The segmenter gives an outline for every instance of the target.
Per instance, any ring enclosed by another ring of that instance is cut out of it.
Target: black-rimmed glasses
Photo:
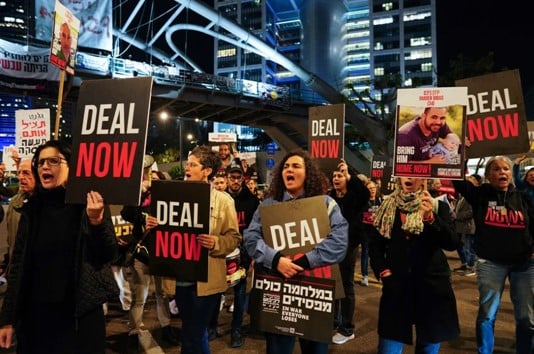
[[[68,161],[66,159],[58,156],[53,156],[55,157],[50,157],[39,159],[37,163],[38,166],[41,167],[46,163],[48,163],[49,166],[57,166],[61,164],[63,160],[64,162]]]

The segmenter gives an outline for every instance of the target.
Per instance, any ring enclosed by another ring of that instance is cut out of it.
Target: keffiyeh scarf
[[[411,234],[419,235],[423,230],[424,226],[421,214],[419,213],[419,209],[421,202],[422,191],[407,193],[403,193],[399,186],[394,192],[384,199],[375,216],[374,225],[378,230],[380,234],[386,238],[391,238],[391,233],[395,218],[396,209],[399,208],[402,212],[406,213],[406,217],[405,221],[402,225],[402,230],[403,230]]]

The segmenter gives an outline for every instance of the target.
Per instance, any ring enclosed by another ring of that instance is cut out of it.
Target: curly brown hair
[[[284,179],[283,181],[282,173],[285,164],[290,157],[295,156],[299,156],[304,160],[306,175],[304,183],[304,189],[306,197],[308,197],[327,194],[328,186],[328,179],[324,173],[319,168],[315,159],[310,156],[309,153],[302,149],[295,149],[286,154],[284,157],[273,170],[273,177],[272,182],[267,193],[268,196],[278,201],[282,201],[284,196],[285,188]]]

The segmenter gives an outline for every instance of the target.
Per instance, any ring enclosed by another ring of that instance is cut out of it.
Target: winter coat
[[[379,309],[378,332],[381,337],[398,341],[412,345],[412,326],[416,325],[418,341],[436,343],[456,338],[460,332],[455,297],[451,284],[451,276],[448,261],[442,249],[455,250],[459,244],[458,236],[454,230],[448,207],[441,200],[433,224],[425,224],[422,232],[418,235],[409,234],[401,229],[401,212],[397,209],[390,239],[384,237],[375,230],[370,236],[369,252],[372,268],[378,279],[380,273],[388,268],[392,271],[390,276],[382,278],[383,286]]]
[[[21,217],[16,239],[10,271],[8,275],[8,286],[0,314],[0,326],[9,325],[16,325],[18,320],[23,317],[25,306],[32,295],[29,291],[30,275],[25,273],[30,269],[31,259],[31,249],[38,229],[42,228],[55,229],[57,220],[40,220],[42,210],[54,208],[58,210],[69,210],[69,215],[73,215],[73,221],[62,220],[62,222],[75,224],[79,225],[74,243],[73,266],[68,272],[72,278],[73,291],[71,300],[74,304],[73,319],[78,318],[102,305],[115,295],[109,292],[117,290],[116,283],[110,282],[113,278],[108,264],[116,257],[117,245],[114,229],[109,208],[106,208],[103,221],[100,225],[90,225],[84,205],[64,205],[65,190],[58,190],[44,196],[39,193],[34,194],[29,201],[21,210]],[[42,291],[47,289],[36,289]]]
[[[197,292],[198,296],[205,296],[220,293],[224,293],[228,287],[226,277],[226,256],[237,248],[242,239],[239,230],[236,210],[233,199],[228,193],[218,191],[212,188],[210,196],[210,204],[211,208],[209,234],[217,236],[215,247],[209,251],[208,264],[208,282],[197,281]]]
[[[352,176],[350,180],[347,183],[347,193],[342,197],[337,197],[336,192],[333,188],[328,194],[331,197],[336,201],[340,208],[343,216],[349,224],[349,229],[348,238],[349,244],[348,248],[352,249],[362,242],[362,238],[364,231],[362,221],[362,214],[366,207],[369,200],[370,193],[368,189],[358,177]]]
[[[473,211],[471,206],[463,196],[457,201],[456,207],[456,217],[454,221],[457,233],[462,234],[473,235],[475,232],[475,222],[473,218]]]

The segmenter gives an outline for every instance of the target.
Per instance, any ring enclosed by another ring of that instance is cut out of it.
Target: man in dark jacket
[[[242,323],[245,310],[246,300],[246,274],[250,266],[251,259],[241,243],[239,247],[239,269],[233,274],[228,276],[233,280],[229,283],[234,289],[234,296],[233,313],[231,327],[231,347],[236,348],[241,347],[244,342],[242,332]],[[227,192],[231,195],[234,200],[238,218],[239,231],[242,235],[244,230],[248,226],[259,204],[259,200],[248,188],[244,187],[245,182],[244,173],[241,167],[236,164],[232,164],[226,170],[228,187]],[[212,334],[216,329],[218,310],[209,326]]]

